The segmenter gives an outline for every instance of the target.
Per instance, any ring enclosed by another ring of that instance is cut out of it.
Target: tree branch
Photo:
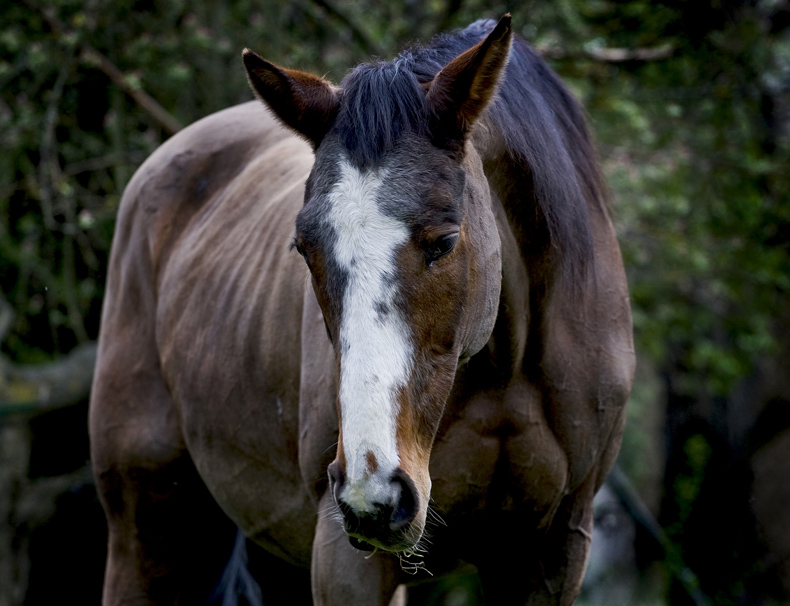
[[[0,294],[0,344],[3,341],[10,330],[15,318],[15,314],[13,309],[10,304],[6,301],[5,297]]]
[[[634,489],[619,465],[615,464],[608,476],[606,481],[637,525],[645,529],[653,540],[659,545],[666,555],[670,571],[681,583],[696,606],[710,606],[710,601],[700,588],[698,577],[683,563],[677,548],[666,535],[663,529]]]
[[[33,365],[16,365],[0,356],[0,417],[16,413],[40,412],[71,405],[88,396],[91,387],[97,351],[97,346],[95,342],[80,345],[67,355],[53,362]]]
[[[377,45],[344,13],[336,7],[328,0],[312,0],[314,4],[322,8],[331,16],[335,18],[346,26],[351,32],[352,36],[367,54],[372,55],[380,56],[381,52]]]
[[[462,6],[463,0],[449,0],[441,22],[438,31],[443,32],[449,29]]]
[[[20,365],[9,362],[5,357],[0,356],[0,417],[18,413],[40,412],[75,404],[89,395],[92,382],[98,346],[93,341],[79,346],[70,353],[53,362],[33,365]],[[4,340],[13,325],[15,312],[0,292],[0,343]]]
[[[87,44],[83,44],[80,58],[88,64],[96,66],[108,76],[122,90],[127,94],[168,132],[174,134],[183,128],[180,122],[168,112],[154,99],[143,90],[137,82],[127,76],[105,56]]]
[[[169,133],[174,134],[183,128],[180,122],[162,107],[158,102],[145,92],[137,82],[123,73],[120,69],[105,56],[85,41],[79,43],[81,51],[80,58],[84,62],[96,67],[106,74],[113,82],[117,86],[128,95],[145,111]],[[29,0],[24,0],[25,4],[40,14],[49,26],[60,37],[73,36],[74,34],[69,28],[55,17],[52,10],[48,8],[41,8]]]
[[[675,48],[671,43],[652,48],[594,48],[580,52],[569,52],[557,47],[542,46],[536,47],[536,51],[543,57],[554,59],[585,58],[608,63],[619,63],[633,61],[645,62],[666,59],[674,54]]]

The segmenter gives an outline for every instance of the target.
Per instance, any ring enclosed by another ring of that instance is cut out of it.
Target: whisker
[[[330,505],[324,509],[318,511],[317,514],[319,516],[333,514],[338,512],[336,507],[334,505]]]
[[[442,517],[435,509],[435,508],[429,505],[427,509],[427,516],[430,517],[431,521],[443,526],[447,527],[447,523]]]

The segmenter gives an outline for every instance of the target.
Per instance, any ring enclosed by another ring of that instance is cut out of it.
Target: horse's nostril
[[[339,505],[342,504],[339,497],[343,487],[345,476],[340,466],[337,462],[333,462],[327,467],[327,472],[329,483],[329,490],[335,502]]]
[[[360,524],[359,518],[351,507],[342,500],[338,499],[337,503],[346,525],[347,529],[352,532],[357,532],[359,528]]]
[[[333,462],[328,466],[327,471],[330,484],[330,487],[335,487],[342,484],[342,477],[343,475],[339,465],[337,462]]]
[[[399,469],[393,475],[391,481],[395,486],[395,491],[398,496],[396,503],[391,512],[389,525],[391,530],[397,530],[402,528],[413,521],[419,508],[419,498],[417,494],[415,485],[406,473]]]

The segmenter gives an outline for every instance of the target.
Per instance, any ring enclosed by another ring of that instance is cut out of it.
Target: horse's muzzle
[[[412,525],[419,511],[419,498],[414,484],[410,477],[401,469],[396,469],[389,480],[389,490],[386,495],[379,495],[380,502],[375,500],[364,509],[352,505],[343,498],[345,483],[345,474],[336,461],[328,467],[331,491],[343,517],[344,527],[352,545],[358,549],[369,550],[377,548],[389,551],[401,551],[413,547],[420,535],[420,530],[413,529]]]

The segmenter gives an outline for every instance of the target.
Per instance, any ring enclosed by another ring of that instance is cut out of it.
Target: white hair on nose
[[[346,460],[346,484],[340,496],[345,502],[358,511],[372,511],[375,503],[389,503],[392,497],[391,475],[400,464],[396,441],[396,420],[399,409],[396,391],[406,384],[413,365],[414,354],[409,328],[395,305],[396,288],[393,283],[396,273],[395,254],[410,235],[404,222],[382,213],[377,203],[377,194],[387,176],[385,170],[361,172],[344,159],[340,163],[340,178],[329,194],[330,208],[326,219],[336,234],[333,252],[335,261],[347,274],[339,336],[341,351],[340,399],[343,447]],[[368,452],[373,454],[378,465],[374,474],[368,467]]]

